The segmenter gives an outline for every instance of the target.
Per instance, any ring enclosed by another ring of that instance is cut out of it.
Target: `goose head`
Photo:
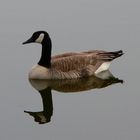
[[[43,42],[44,42],[48,39],[50,38],[48,33],[45,31],[36,31],[38,32],[34,32],[32,36],[26,41],[21,44],[35,43],[43,44]]]
[[[39,65],[44,67],[49,68],[51,67],[51,49],[52,47],[51,40],[48,33],[45,31],[36,31],[38,32],[34,32],[33,34],[27,41],[23,42],[23,44],[34,43],[38,43],[42,45],[42,51],[40,59],[38,63]]]

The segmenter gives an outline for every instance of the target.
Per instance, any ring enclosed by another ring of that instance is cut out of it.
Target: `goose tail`
[[[108,52],[104,52],[98,53],[98,54],[101,59],[111,61],[123,55],[124,54],[122,50],[118,50],[120,51]]]

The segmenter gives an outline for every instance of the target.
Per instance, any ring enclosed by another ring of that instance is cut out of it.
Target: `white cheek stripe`
[[[37,39],[36,38],[35,42],[40,43],[43,41],[44,37],[44,33],[41,33]]]
[[[103,71],[108,70],[111,62],[104,62],[95,72],[95,74],[97,74]]]

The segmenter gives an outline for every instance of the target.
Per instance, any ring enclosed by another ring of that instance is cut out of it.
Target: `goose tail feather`
[[[118,50],[120,51],[108,52],[104,52],[98,53],[98,54],[101,59],[110,61],[119,57],[123,55],[124,54],[122,50]]]

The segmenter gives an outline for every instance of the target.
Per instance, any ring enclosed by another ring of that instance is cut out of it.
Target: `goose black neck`
[[[47,40],[43,40],[42,45],[42,50],[41,57],[38,63],[38,64],[47,68],[50,68],[51,66],[51,47],[52,49],[51,39],[49,38],[45,39]]]

